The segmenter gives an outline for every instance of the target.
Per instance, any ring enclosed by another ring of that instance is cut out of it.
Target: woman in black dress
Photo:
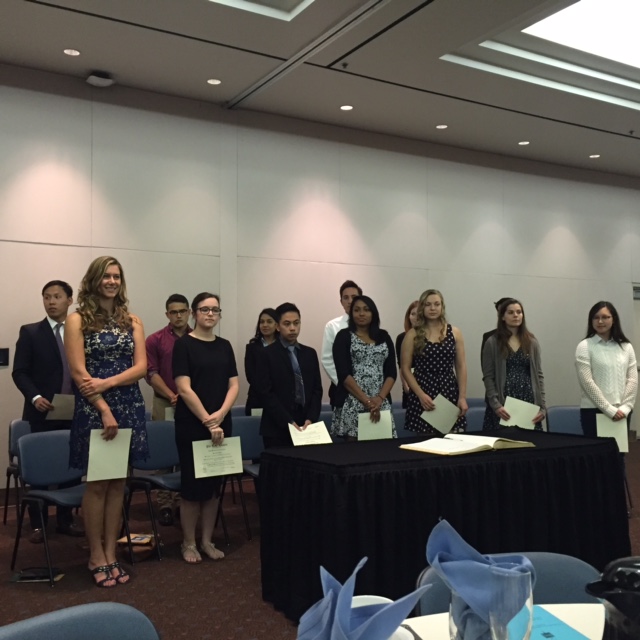
[[[202,532],[200,550],[213,560],[224,558],[224,554],[213,544],[212,539],[222,478],[218,476],[195,479],[192,442],[211,439],[216,446],[222,444],[225,436],[231,436],[231,418],[230,411],[238,395],[238,376],[234,354],[230,342],[215,335],[213,331],[221,316],[218,295],[204,292],[197,295],[192,302],[191,309],[195,323],[194,330],[176,341],[173,352],[173,372],[179,395],[175,411],[176,441],[179,453],[181,469],[181,523],[183,531],[182,556],[187,563],[196,563],[202,560],[195,541],[197,521],[200,515]]]
[[[402,406],[405,410],[407,407],[408,395],[411,391],[409,386],[405,379],[403,378],[401,370],[401,352],[402,346],[406,333],[411,329],[415,327],[417,320],[417,312],[419,301],[415,299],[409,306],[405,314],[404,323],[404,331],[397,336],[395,345],[397,358],[398,367],[403,389],[402,402]]]
[[[245,415],[250,416],[253,408],[261,408],[261,403],[255,390],[253,387],[255,378],[257,363],[257,359],[261,350],[265,347],[273,343],[278,337],[278,332],[277,328],[279,319],[275,310],[271,308],[265,308],[260,313],[256,328],[254,337],[250,340],[246,347],[244,362],[245,368],[245,374],[249,387],[245,409]]]

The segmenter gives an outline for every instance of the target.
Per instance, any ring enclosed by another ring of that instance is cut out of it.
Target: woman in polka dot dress
[[[458,406],[461,411],[452,431],[458,432],[466,430],[466,413],[468,408],[466,398],[467,372],[463,337],[459,329],[450,325],[446,321],[444,300],[440,292],[430,288],[420,296],[416,326],[408,331],[402,344],[401,365],[402,375],[413,392],[409,394],[404,426],[410,430],[423,433],[439,433],[426,421],[421,418],[421,414],[425,411],[429,412],[435,408],[434,399],[439,393]]]

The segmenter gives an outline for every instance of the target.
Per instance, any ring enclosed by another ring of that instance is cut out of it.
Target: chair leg
[[[4,505],[3,524],[6,525],[7,523],[7,514],[9,502],[10,484],[11,477],[13,474],[11,470],[7,468],[6,477],[6,484],[4,501]]]
[[[22,486],[21,481],[19,476],[16,471],[16,473],[14,476],[14,484],[16,503],[16,516],[17,516],[19,509],[21,498],[21,492]]]
[[[232,502],[235,506],[236,502],[235,490],[234,486],[233,481],[231,481],[231,488],[232,498]]]
[[[630,491],[630,489],[626,473],[626,469],[625,471],[625,475],[624,480],[627,498],[629,509],[632,510],[633,508],[633,503]]]
[[[128,519],[128,511],[123,501],[122,509],[123,523],[123,527],[125,531],[127,539],[129,555],[132,566],[135,562],[131,539],[129,524]]]
[[[18,522],[16,536],[10,569],[13,571],[15,567],[19,545],[21,537],[24,517],[27,505],[26,501],[23,501],[21,509],[18,515]]]
[[[42,531],[48,570],[49,572],[49,576],[50,586],[54,588],[55,584],[52,565],[46,528],[44,521],[44,517],[43,512],[41,508],[39,508],[40,520]]]
[[[158,534],[151,498],[151,490],[148,484],[145,488],[145,492],[148,506],[149,515],[151,522],[156,548],[156,552],[158,560],[162,560],[162,557],[160,541]]]
[[[239,492],[241,505],[242,507],[245,524],[247,535],[247,539],[251,541],[252,537],[249,521],[246,504],[242,483],[242,476],[236,476]],[[233,487],[233,480],[232,485]]]
[[[219,521],[222,525],[225,541],[226,546],[230,546],[230,539],[229,537],[223,510],[222,505],[223,504],[224,490],[226,481],[226,477],[224,478],[222,487],[218,503],[218,508],[215,521],[214,528],[216,528]]]

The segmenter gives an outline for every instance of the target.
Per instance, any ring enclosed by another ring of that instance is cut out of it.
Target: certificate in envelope
[[[325,444],[333,442],[329,433],[323,420],[309,425],[302,431],[300,431],[291,424],[288,425],[292,441],[294,446],[312,445],[319,444]]]
[[[192,443],[194,460],[194,469],[196,478],[202,478],[216,476],[221,476],[239,474],[243,472],[240,437],[230,437],[224,439],[222,444],[218,446],[213,445],[211,440],[196,441]]]
[[[456,422],[460,414],[460,408],[439,393],[433,400],[435,407],[432,411],[425,411],[421,414],[421,418],[441,433],[448,434]]]
[[[111,440],[105,440],[102,436],[102,429],[92,429],[90,433],[89,456],[87,475],[87,482],[126,478],[128,470],[128,463],[132,430],[128,429],[118,429],[117,436]]]
[[[535,426],[532,419],[539,413],[540,408],[536,405],[508,396],[505,400],[504,407],[511,417],[508,421],[501,418],[500,425],[505,426],[516,426],[522,428],[534,430]]]
[[[392,423],[390,410],[385,410],[380,412],[380,419],[378,423],[371,422],[370,413],[360,413],[358,416],[358,440],[365,440],[388,439],[392,438]]]
[[[628,443],[627,422],[626,418],[618,421],[614,421],[605,414],[598,413],[596,414],[597,436],[600,437],[612,437],[616,439],[620,453],[628,453],[629,449]]]

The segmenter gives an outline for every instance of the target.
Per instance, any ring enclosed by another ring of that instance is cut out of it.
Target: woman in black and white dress
[[[339,383],[334,397],[335,405],[331,428],[333,434],[354,440],[358,437],[358,414],[369,412],[372,422],[380,421],[380,411],[391,410],[391,400],[389,395],[395,381],[397,373],[393,343],[388,333],[380,327],[380,319],[378,310],[372,299],[367,296],[358,296],[353,299],[349,314],[348,328],[340,330],[337,335],[333,345],[333,355]],[[392,419],[392,434],[396,437],[395,427]]]

